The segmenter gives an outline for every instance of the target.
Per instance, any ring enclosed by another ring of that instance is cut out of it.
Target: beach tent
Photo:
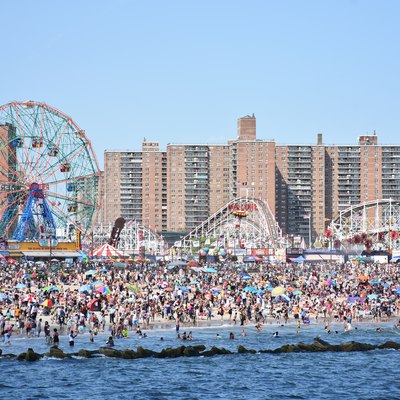
[[[97,249],[93,252],[93,256],[98,257],[102,257],[106,258],[111,257],[123,257],[124,253],[118,250],[114,247],[106,243]]]
[[[306,259],[302,256],[300,256],[296,258],[291,261],[298,263],[306,261]]]

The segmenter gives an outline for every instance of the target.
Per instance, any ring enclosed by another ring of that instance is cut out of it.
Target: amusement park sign
[[[233,203],[228,205],[228,210],[231,211],[257,211],[258,209],[257,205],[253,203]]]

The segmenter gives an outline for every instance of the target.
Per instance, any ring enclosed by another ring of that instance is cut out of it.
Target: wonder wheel
[[[71,118],[49,105],[33,101],[13,102],[0,107],[0,236],[6,239],[13,239],[18,241],[62,238],[73,239],[77,229],[84,234],[90,230],[97,210],[99,197],[98,193],[100,171],[91,145],[84,132]]]

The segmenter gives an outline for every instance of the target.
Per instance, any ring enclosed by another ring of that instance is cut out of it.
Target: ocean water
[[[0,393],[3,398],[10,397],[21,399],[135,399],[327,399],[400,399],[400,386],[398,379],[400,360],[400,351],[390,350],[375,350],[370,352],[336,353],[240,354],[203,357],[164,359],[153,358],[129,360],[107,358],[102,356],[90,359],[73,358],[64,360],[46,359],[32,363],[23,362],[5,358],[0,358]],[[175,329],[156,329],[148,331],[148,337],[140,340],[133,332],[128,339],[116,340],[116,349],[130,348],[135,349],[139,346],[158,351],[166,347],[203,344],[209,348],[214,345],[236,351],[239,344],[255,350],[273,349],[287,343],[310,342],[317,336],[333,344],[353,341],[380,344],[388,340],[400,342],[400,330],[393,327],[393,323],[379,324],[385,331],[377,333],[375,325],[363,324],[353,325],[353,330],[344,334],[342,325],[333,325],[331,335],[326,334],[322,325],[302,326],[298,334],[294,325],[282,326],[273,325],[266,327],[262,333],[257,333],[254,328],[246,327],[246,337],[241,336],[241,327],[215,327],[191,328],[194,338],[193,342],[183,342],[175,338]],[[4,354],[18,354],[30,347],[41,354],[49,350],[43,339],[12,338],[11,346],[1,346]],[[98,335],[93,344],[89,342],[88,334],[83,334],[76,339],[75,346],[71,351],[66,335],[61,337],[60,348],[67,352],[77,351],[82,348],[95,349],[105,344],[107,335]],[[273,331],[279,331],[280,338],[272,338]],[[235,333],[235,340],[229,340],[229,332]],[[215,339],[218,332],[222,339]]]

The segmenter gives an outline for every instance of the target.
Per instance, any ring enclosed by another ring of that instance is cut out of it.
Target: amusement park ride
[[[26,256],[33,252],[52,251],[56,255],[58,251],[68,252],[79,249],[81,236],[87,235],[91,229],[99,204],[99,183],[100,171],[92,147],[83,130],[68,116],[46,104],[33,101],[13,102],[0,107],[0,235],[8,250],[15,253],[21,252]]]
[[[100,171],[90,142],[83,131],[69,116],[46,104],[32,101],[10,103],[0,107],[0,250],[16,257],[48,257],[52,255],[60,257],[77,256],[82,242],[87,253],[108,241],[131,255],[144,256],[144,249],[155,255],[165,255],[166,246],[163,237],[136,221],[117,220],[114,226],[94,226],[99,204]],[[171,247],[172,254],[211,254],[223,256],[245,254],[261,254],[280,258],[279,252],[289,247],[287,236],[283,235],[267,203],[255,198],[239,197],[227,203]],[[370,202],[354,205],[340,212],[327,228],[321,240],[315,243],[315,247],[326,247],[344,252],[354,248],[368,252],[384,250],[391,254],[394,250],[400,252],[400,204],[389,199]]]

